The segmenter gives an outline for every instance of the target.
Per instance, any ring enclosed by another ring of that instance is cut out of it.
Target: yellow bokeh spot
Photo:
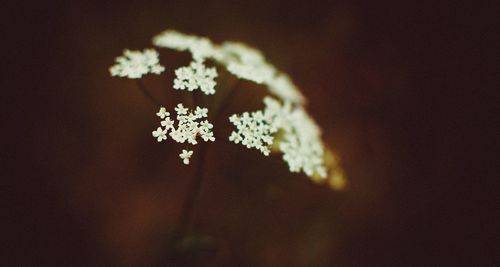
[[[270,149],[272,153],[276,153],[280,151],[280,144],[283,139],[283,133],[280,131],[279,130],[277,134],[275,134],[273,142],[271,145]]]
[[[324,177],[321,177],[319,174],[315,173],[313,174],[315,175],[310,176],[310,178],[313,182],[318,184],[323,182],[328,178]]]
[[[337,168],[338,169],[332,170],[332,171],[328,180],[328,183],[333,190],[337,190],[338,191],[345,189],[347,186],[347,179],[346,179],[344,174],[343,171]]]

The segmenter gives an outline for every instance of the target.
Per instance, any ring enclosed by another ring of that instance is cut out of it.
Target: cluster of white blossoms
[[[158,52],[153,49],[145,49],[143,52],[139,51],[124,50],[123,55],[116,58],[115,60],[116,64],[112,66],[109,70],[112,76],[126,77],[132,79],[136,79],[140,78],[144,75],[150,73],[160,75],[165,69],[163,66],[159,64],[159,56]]]
[[[189,66],[185,67],[181,67],[175,70],[176,77],[174,80],[174,84],[173,88],[179,90],[184,90],[193,91],[199,89],[207,95],[211,95],[215,94],[215,87],[216,83],[214,79],[217,77],[217,72],[215,68],[208,68],[200,61],[192,61]]]
[[[283,154],[283,158],[288,164],[291,172],[297,172],[302,171],[309,176],[315,176],[326,179],[327,171],[323,157],[324,151],[323,145],[321,139],[321,131],[314,121],[310,118],[302,107],[295,108],[289,101],[282,104],[277,100],[270,97],[264,98],[265,107],[262,111],[250,112],[244,112],[241,116],[233,115],[228,119],[235,125],[236,130],[231,133],[229,140],[237,144],[240,143],[248,148],[255,148],[261,151],[266,157],[270,152],[270,148],[273,143],[274,135],[280,132],[279,149]]]
[[[321,138],[321,132],[318,126],[306,112],[303,108],[295,108],[289,115],[287,119],[291,124],[290,127],[286,127],[280,128],[284,130],[283,138],[279,145],[280,150],[283,154],[283,158],[289,165],[290,171],[295,172],[303,171],[307,176],[317,176],[323,178],[327,178],[327,171],[324,159],[324,147]]]
[[[215,49],[212,43],[208,38],[195,36],[181,33],[174,30],[166,30],[153,38],[153,45],[159,47],[173,49],[179,51],[189,51],[192,55],[194,60],[203,60],[211,57],[216,53],[214,49]]]
[[[260,51],[239,43],[231,42],[226,42],[221,45],[221,53],[217,54],[217,59],[224,64],[229,72],[240,78],[260,84],[271,81],[277,71],[272,65],[266,62],[265,58]]]
[[[298,104],[302,104],[306,101],[303,96],[287,75],[277,70],[273,65],[268,62],[260,51],[241,43],[235,42],[224,42],[220,45],[214,44],[207,38],[189,35],[170,30],[166,30],[153,38],[153,44],[158,47],[173,49],[179,51],[189,51],[192,55],[193,61],[203,65],[206,60],[211,60],[225,67],[227,71],[231,73],[239,78],[265,85],[271,93],[284,100]],[[190,68],[194,70],[191,63]]]
[[[156,115],[163,120],[159,123],[162,125],[152,132],[153,137],[157,138],[157,141],[160,142],[167,139],[167,134],[175,141],[179,143],[188,143],[194,145],[198,144],[197,138],[200,137],[206,142],[211,141],[216,141],[212,129],[214,125],[207,120],[208,112],[207,108],[196,107],[195,111],[190,111],[189,109],[184,107],[182,103],[180,103],[175,107],[177,123],[177,127],[175,127],[175,121],[170,118],[170,113],[162,106]],[[185,164],[189,164],[189,159],[192,155],[192,151],[182,152],[180,156]]]
[[[263,54],[258,50],[241,43],[233,42],[213,43],[207,38],[190,35],[167,29],[153,38],[153,44],[157,47],[190,52],[193,60],[188,65],[175,69],[174,89],[192,91],[199,90],[208,95],[216,94],[216,79],[218,75],[216,67],[206,67],[206,62],[210,61],[224,68],[236,77],[263,85],[271,95],[264,98],[265,109],[230,116],[229,121],[236,127],[229,137],[230,141],[252,149],[256,149],[266,156],[275,151],[280,151],[291,172],[303,172],[315,181],[325,181],[329,175],[329,182],[334,188],[344,186],[343,174],[336,164],[336,158],[324,145],[321,138],[321,129],[304,108],[305,98],[287,74],[280,71],[266,60]],[[208,109],[197,107],[193,112],[186,108],[180,102],[175,109],[176,113],[177,126],[163,106],[157,114],[162,120],[161,127],[151,133],[160,142],[167,139],[167,135],[177,142],[196,145],[198,136],[205,142],[216,140],[212,131],[213,125],[206,119]],[[157,51],[146,49],[143,53],[125,50],[125,55],[116,59],[117,64],[110,68],[111,75],[132,78],[138,78],[147,73],[160,74],[164,69],[159,63]],[[193,151],[184,149],[179,156],[184,164],[189,164]]]
[[[266,111],[258,111],[250,113],[245,111],[241,116],[236,115],[236,114],[229,117],[230,122],[234,124],[237,130],[231,133],[229,140],[237,144],[240,143],[248,148],[255,148],[261,151],[265,156],[269,155],[270,151],[269,147],[273,142],[273,136],[278,130],[273,123],[272,119]]]

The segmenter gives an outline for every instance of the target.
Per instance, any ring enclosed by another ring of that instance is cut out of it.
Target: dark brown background
[[[450,2],[408,4],[400,1],[219,1],[215,2],[179,1],[121,1],[112,3],[66,1],[59,3],[22,4],[4,10],[4,65],[2,117],[6,119],[2,155],[4,177],[2,223],[2,248],[9,256],[1,258],[9,266],[143,266],[163,263],[164,243],[174,226],[193,171],[192,167],[180,166],[177,156],[180,147],[170,144],[157,144],[149,132],[157,127],[156,110],[129,80],[109,77],[107,69],[123,48],[140,49],[150,46],[150,38],[166,28],[207,36],[216,41],[239,40],[260,48],[272,62],[291,75],[309,99],[309,110],[323,127],[325,139],[340,156],[350,183],[345,192],[333,192],[324,186],[315,185],[302,175],[288,173],[285,164],[277,157],[267,158],[219,139],[208,147],[207,177],[196,209],[195,230],[217,240],[217,250],[200,256],[198,266],[452,266],[493,265],[498,231],[493,219],[498,206],[489,196],[495,194],[491,182],[499,176],[492,171],[494,157],[487,156],[499,137],[483,130],[483,126],[493,125],[498,116],[489,107],[496,99],[487,96],[489,79],[499,73],[485,70],[487,66],[498,61],[499,57],[485,52],[497,46],[493,34],[492,5],[470,7]],[[145,80],[154,88],[153,93],[166,101],[174,99],[166,76]],[[247,101],[253,95],[242,92],[232,103],[231,112],[256,108]],[[169,70],[185,62],[171,64],[168,60],[174,53],[162,54],[162,61]]]

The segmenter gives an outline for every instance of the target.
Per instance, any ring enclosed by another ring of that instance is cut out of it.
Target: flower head
[[[193,91],[198,89],[208,95],[212,95],[215,94],[215,87],[216,83],[214,79],[217,77],[217,72],[215,68],[208,68],[204,65],[202,61],[192,61],[189,66],[185,67],[180,67],[175,71],[176,77],[174,80],[174,84],[173,88],[179,90],[184,90]]]
[[[177,127],[174,125],[175,121],[170,118],[170,115],[163,106],[157,114],[157,116],[164,119],[160,122],[162,127],[158,127],[157,131],[153,131],[153,136],[157,138],[160,141],[165,140],[167,133],[175,141],[179,143],[188,143],[192,145],[198,144],[198,136],[205,142],[212,141],[216,141],[212,130],[213,126],[206,118],[208,117],[208,108],[196,107],[193,113],[180,102],[175,108],[177,115],[176,117],[177,121]],[[185,159],[183,160],[187,164]],[[189,162],[188,158],[187,162]]]
[[[230,141],[252,149],[256,149],[267,156],[272,152],[281,152],[283,160],[287,163],[291,172],[303,172],[315,182],[328,180],[332,187],[339,188],[343,186],[339,177],[343,177],[341,170],[337,169],[337,163],[327,158],[334,158],[332,153],[325,147],[321,139],[321,129],[304,108],[305,98],[289,76],[268,62],[261,51],[241,43],[233,42],[213,43],[207,38],[182,33],[172,30],[166,30],[153,38],[153,44],[158,47],[190,52],[193,58],[189,65],[180,67],[175,70],[173,89],[191,91],[199,90],[208,95],[215,95],[218,74],[217,69],[208,64],[221,66],[238,78],[254,82],[267,89],[270,95],[264,98],[265,109],[229,116],[229,120],[235,127],[229,137]],[[156,114],[160,119],[161,126],[151,133],[159,142],[166,140],[168,134],[176,142],[185,144],[196,145],[201,140],[205,142],[214,141],[213,124],[208,121],[208,109],[200,107],[190,110],[181,103],[175,107],[176,116],[171,118],[169,113],[163,106]],[[111,75],[136,79],[148,73],[161,74],[165,68],[159,64],[159,54],[151,48],[143,51],[135,51],[125,50],[123,55],[116,58],[116,64],[110,68]],[[188,164],[194,151],[183,149],[179,155],[184,164]]]
[[[164,71],[164,67],[159,64],[159,57],[158,53],[153,49],[145,49],[143,52],[139,51],[124,50],[124,54],[120,56],[115,59],[116,64],[112,66],[109,70],[112,76],[126,77],[132,79],[137,79],[148,73],[159,74]]]
[[[157,35],[153,39],[153,44],[158,47],[163,47],[173,49],[180,51],[190,51],[194,59],[198,60],[202,60],[213,56],[215,52],[215,47],[208,38],[185,34],[178,32],[174,30],[165,30],[165,31]]]
[[[270,152],[270,147],[275,140],[274,136],[278,131],[282,133],[282,138],[278,141],[280,150],[283,154],[283,158],[288,164],[291,172],[296,172],[303,171],[306,175],[311,176],[315,175],[325,178],[327,173],[323,157],[324,148],[320,137],[321,133],[319,128],[311,118],[307,114],[303,108],[293,108],[290,102],[282,104],[278,101],[270,97],[263,99],[266,106],[263,111],[250,112],[244,112],[241,116],[233,115],[228,119],[235,125],[236,130],[231,133],[229,140],[237,144],[240,143],[248,148],[255,148],[261,151],[266,157]]]
[[[232,116],[228,119],[236,126],[236,130],[231,133],[229,140],[237,144],[240,143],[248,148],[255,148],[261,151],[265,156],[269,155],[270,151],[269,147],[272,143],[273,139],[273,134],[276,133],[277,129],[273,124],[273,120],[262,111],[251,112],[244,112],[241,116],[235,115]]]

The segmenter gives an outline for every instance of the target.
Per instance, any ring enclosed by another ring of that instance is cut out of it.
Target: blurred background
[[[181,147],[169,142],[158,144],[150,133],[158,126],[157,109],[143,96],[133,81],[109,77],[108,68],[124,48],[139,49],[151,47],[151,37],[167,28],[209,37],[215,42],[238,40],[261,49],[269,60],[292,77],[308,99],[308,110],[323,128],[325,141],[339,155],[349,186],[339,193],[315,184],[301,174],[290,174],[278,155],[268,158],[224,140],[230,131],[222,126],[216,130],[217,141],[208,145],[204,184],[194,212],[193,231],[214,243],[210,249],[193,255],[180,265],[193,266],[489,266],[495,264],[497,228],[493,213],[499,206],[486,193],[493,193],[493,157],[485,156],[499,136],[480,129],[494,123],[498,116],[489,106],[496,100],[486,96],[488,79],[499,71],[487,72],[485,67],[498,61],[498,56],[484,56],[485,49],[494,47],[492,16],[476,16],[491,9],[486,5],[476,9],[449,2],[418,3],[357,1],[127,1],[68,1],[18,4],[1,17],[6,31],[4,65],[2,118],[6,119],[2,157],[4,203],[2,245],[4,266],[177,266],[166,261],[168,237],[174,229],[194,172],[194,165],[181,166],[178,154]],[[166,75],[145,78],[145,83],[156,97],[171,104],[184,96],[171,90],[172,70],[188,61],[174,52],[162,50],[160,59],[167,69]],[[262,91],[244,82],[226,114],[258,109]],[[220,120],[215,127],[229,123]]]

